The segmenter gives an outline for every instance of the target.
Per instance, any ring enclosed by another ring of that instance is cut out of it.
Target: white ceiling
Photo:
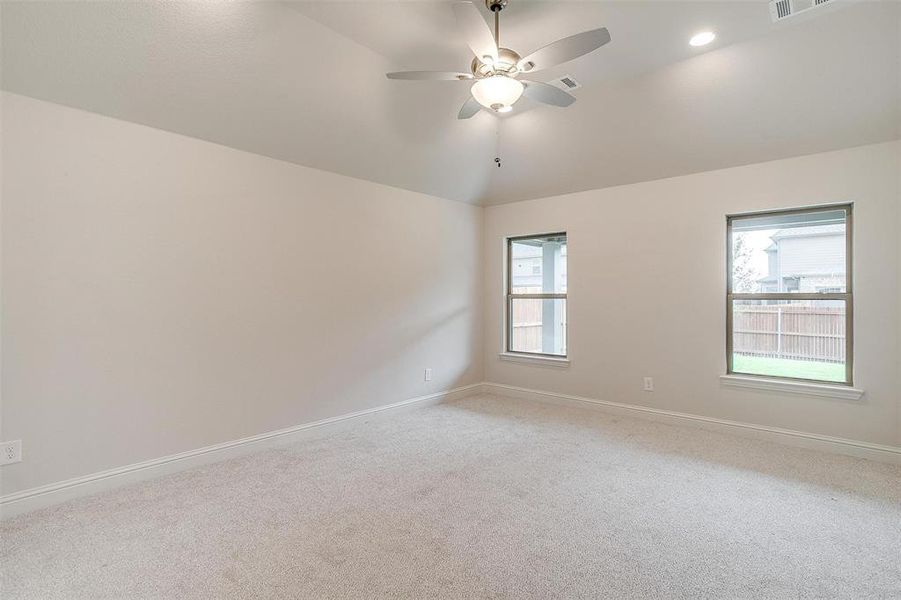
[[[2,89],[205,139],[301,164],[462,201],[491,204],[621,184],[901,138],[901,6],[895,2],[862,2],[786,23],[771,24],[766,2],[531,2],[511,0],[501,20],[501,43],[523,54],[566,35],[601,26],[608,27],[614,41],[597,52],[542,74],[542,80],[569,73],[584,84],[574,105],[566,109],[521,105],[506,119],[483,113],[466,122],[454,118],[469,91],[466,83],[387,81],[384,72],[399,69],[462,70],[471,60],[447,2],[133,3],[83,2],[3,2],[2,7]],[[703,28],[717,30],[718,40],[702,50],[689,47],[686,39]]]
[[[612,43],[600,50],[535,77],[547,81],[566,74],[574,76],[583,84],[634,76],[706,51],[690,47],[686,42],[695,33],[714,28],[728,44],[765,34],[772,29],[766,2],[727,2],[637,1],[599,2],[510,0],[508,8],[501,12],[500,44],[519,52],[522,56],[553,41],[586,30],[604,26],[611,32]],[[289,4],[295,9],[385,57],[400,69],[468,70],[472,55],[458,31],[448,2],[431,1],[409,2],[343,1],[339,2],[299,2]],[[475,0],[486,21],[493,26],[493,15],[481,0]]]

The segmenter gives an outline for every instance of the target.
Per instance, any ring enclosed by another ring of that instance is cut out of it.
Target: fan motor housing
[[[487,64],[475,57],[472,62],[471,67],[473,75],[477,77],[486,77],[496,73],[499,73],[514,77],[519,74],[519,70],[517,66],[521,59],[520,55],[514,51],[507,48],[498,48],[498,61],[493,65]]]

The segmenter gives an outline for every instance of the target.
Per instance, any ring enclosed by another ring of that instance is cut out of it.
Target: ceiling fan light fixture
[[[464,102],[457,115],[457,119],[469,119],[476,115],[482,106],[501,114],[510,112],[521,96],[526,95],[530,101],[561,107],[572,105],[576,98],[560,88],[538,81],[520,81],[515,78],[521,74],[547,69],[591,53],[612,40],[608,30],[602,27],[586,31],[557,40],[523,57],[515,51],[500,45],[500,14],[509,0],[482,0],[494,16],[494,31],[485,21],[478,7],[471,1],[454,1],[451,6],[459,29],[474,56],[470,65],[470,73],[429,71],[407,71],[387,73],[388,79],[423,80],[475,80],[471,88],[471,97]]]
[[[471,88],[472,95],[478,103],[487,108],[500,112],[508,112],[523,93],[524,87],[522,83],[515,79],[504,75],[495,75],[477,81]],[[507,110],[500,110],[506,106]]]

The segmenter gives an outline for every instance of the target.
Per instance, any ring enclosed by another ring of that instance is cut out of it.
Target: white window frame
[[[726,242],[726,368],[727,377],[737,376],[741,378],[762,379],[853,387],[853,203],[838,204],[790,209],[771,210],[749,213],[727,215]],[[799,293],[795,292],[773,293],[733,293],[733,253],[732,242],[733,222],[745,218],[801,214],[828,211],[831,210],[845,210],[845,242],[846,280],[844,293]],[[771,375],[759,375],[733,371],[733,300],[841,300],[845,302],[845,345],[845,381],[841,382],[827,381]]]
[[[533,359],[564,364],[568,364],[569,346],[569,315],[567,293],[540,293],[514,294],[512,283],[513,267],[512,246],[514,242],[521,240],[536,239],[546,237],[562,237],[568,241],[567,232],[560,232],[523,235],[506,238],[505,285],[505,315],[504,352],[500,354],[502,358],[523,359]],[[566,320],[564,324],[564,338],[566,342],[566,352],[562,354],[517,351],[512,349],[513,319],[513,299],[563,299],[566,303]],[[569,272],[567,255],[567,273]]]

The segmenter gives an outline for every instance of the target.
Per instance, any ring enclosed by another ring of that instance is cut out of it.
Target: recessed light
[[[710,31],[706,31],[697,34],[692,37],[689,42],[691,46],[697,47],[706,45],[713,41],[716,37],[715,33]]]

